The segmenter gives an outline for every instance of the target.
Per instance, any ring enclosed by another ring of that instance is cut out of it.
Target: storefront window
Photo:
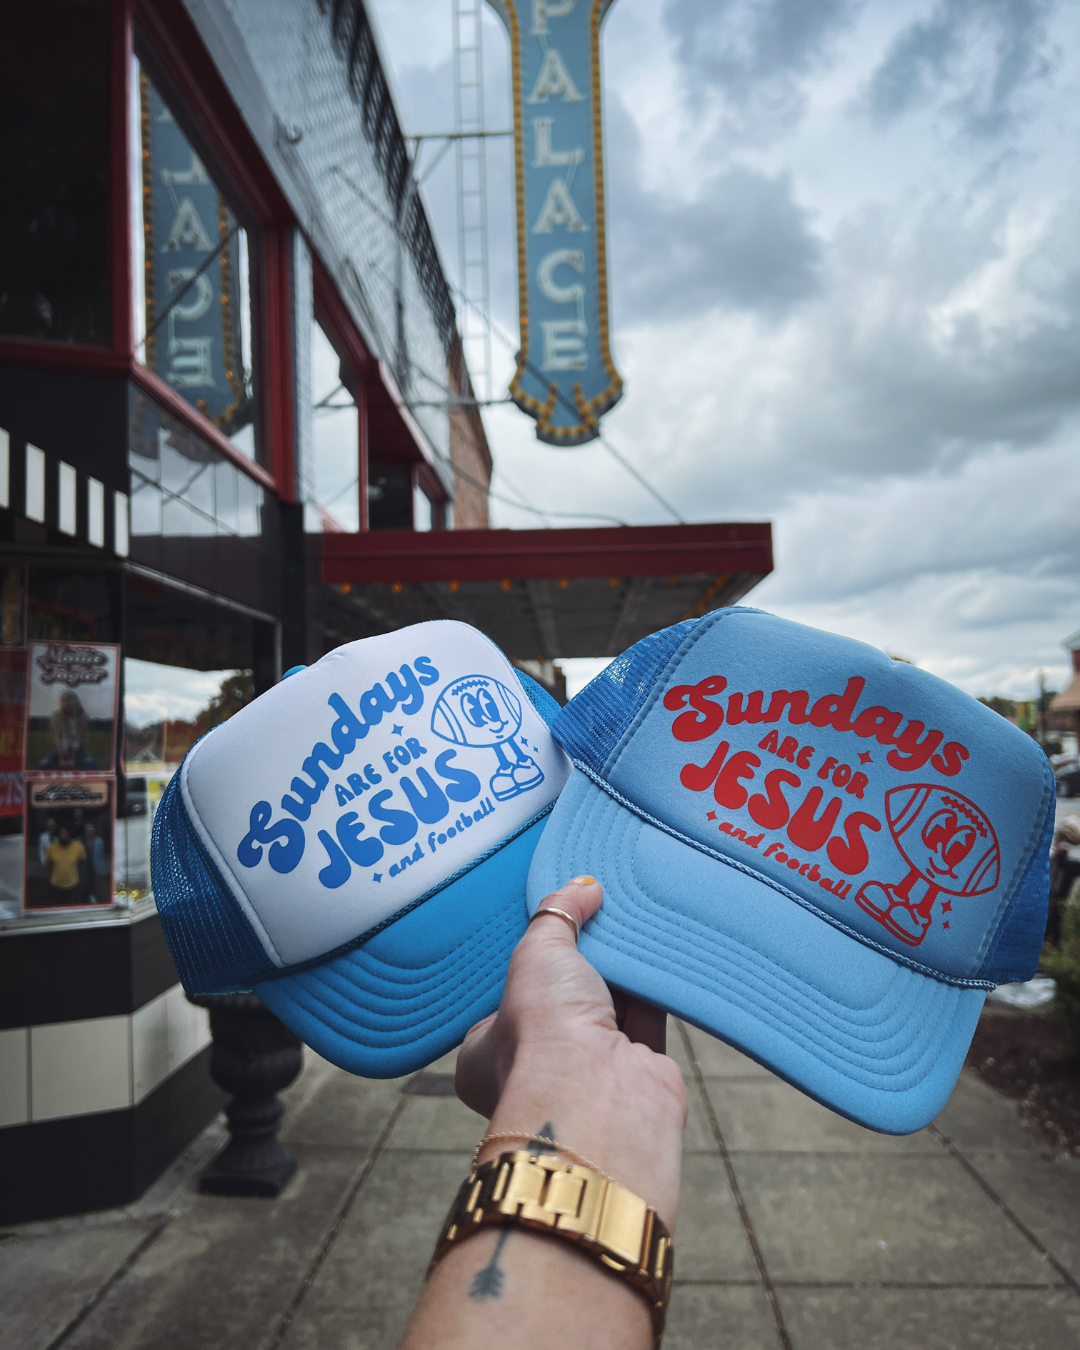
[[[112,903],[113,812],[115,803],[117,666],[120,592],[116,573],[13,564],[0,570],[0,919],[10,919],[52,910],[88,914]]]
[[[265,491],[249,475],[131,386],[129,390],[130,557],[171,575],[177,576],[211,590],[257,603],[261,590],[260,542]]]
[[[174,588],[129,575],[125,587],[127,641],[124,664],[123,741],[124,797],[116,828],[117,892],[136,900],[150,889],[148,865],[150,833],[162,790],[191,747],[204,734],[233,715],[276,678],[275,635],[272,626],[231,609],[192,596]]]
[[[37,0],[32,4],[5,5],[0,58],[0,161],[3,165],[3,209],[0,213],[0,335],[70,343],[108,345],[111,340],[109,242],[109,7],[105,0]]]
[[[249,458],[256,458],[256,410],[252,349],[252,299],[249,236],[144,67],[136,60],[133,81],[133,263],[137,359],[159,375],[215,425]]]
[[[128,657],[124,663],[124,766],[126,790],[124,812],[116,822],[117,892],[136,900],[150,890],[149,849],[154,816],[164,787],[196,740],[249,702],[253,693],[253,677],[251,669],[200,671]]]
[[[359,496],[359,415],[354,397],[348,386],[356,382],[318,322],[313,322],[311,328],[311,395],[313,410],[314,491],[320,519],[308,523],[310,528],[321,529],[327,526],[353,532],[360,529]]]

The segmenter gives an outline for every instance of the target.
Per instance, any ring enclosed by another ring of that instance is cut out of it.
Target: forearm
[[[575,1345],[597,1350],[646,1350],[653,1344],[650,1310],[642,1296],[564,1241],[514,1227],[482,1232],[453,1248],[435,1268],[414,1311],[399,1350],[458,1350],[475,1350],[478,1346],[524,1350],[555,1346],[568,1350]]]
[[[600,905],[600,887],[590,878],[580,878],[550,898],[570,908],[530,929],[514,953],[498,1015],[473,1028],[459,1053],[456,1083],[460,1098],[491,1121],[476,1160],[480,1172],[460,1194],[442,1249],[401,1343],[401,1350],[450,1350],[454,1347],[527,1350],[538,1347],[645,1350],[654,1343],[653,1308],[662,1308],[670,1268],[667,1243],[674,1234],[686,1099],[680,1069],[664,1053],[664,1014],[619,994],[619,1011],[602,979],[574,949],[577,929]],[[577,1236],[532,1232],[517,1221],[534,1203],[551,1214],[581,1218]],[[551,1189],[559,1169],[581,1168],[570,1188]],[[509,1171],[483,1167],[502,1153],[518,1153]],[[602,1253],[622,1274],[599,1264]],[[528,1140],[552,1141],[542,1151]],[[632,1193],[620,1198],[610,1184]],[[590,1207],[591,1185],[599,1199]]]
[[[649,1307],[642,1295],[565,1241],[513,1226],[481,1232],[456,1246],[435,1266],[402,1343],[402,1350],[486,1346],[519,1349],[554,1345],[645,1349],[654,1343]],[[590,1165],[642,1198],[673,1232],[677,1206],[684,1106],[677,1095],[659,1089],[646,1093],[632,1087],[636,1075],[609,1058],[576,1067],[572,1082],[526,1059],[511,1075],[489,1125],[489,1135],[524,1131],[564,1146],[561,1158]],[[480,1164],[508,1151],[528,1148],[526,1138],[493,1139],[479,1150]],[[644,1047],[626,1047],[633,1056],[650,1056]]]

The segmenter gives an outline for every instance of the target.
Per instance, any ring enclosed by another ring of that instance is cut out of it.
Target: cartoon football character
[[[522,719],[521,705],[517,696],[503,684],[489,676],[471,675],[455,680],[442,690],[433,708],[432,730],[435,735],[454,744],[474,748],[492,748],[499,765],[488,784],[496,800],[507,800],[535,787],[544,781],[544,775],[539,766],[514,739],[520,731]]]
[[[886,816],[892,836],[910,870],[897,885],[873,881],[865,883],[855,897],[856,903],[901,940],[912,946],[920,945],[931,925],[931,910],[939,893],[958,896],[984,895],[998,884],[1001,854],[995,832],[987,817],[976,805],[958,793],[932,785],[918,784],[891,789],[885,796]],[[949,911],[952,904],[946,901],[942,909]]]

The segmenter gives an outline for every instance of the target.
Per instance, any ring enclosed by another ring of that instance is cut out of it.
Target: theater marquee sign
[[[521,344],[510,393],[515,403],[536,420],[538,439],[551,444],[572,447],[599,436],[599,418],[619,400],[623,387],[609,350],[600,94],[600,27],[612,0],[489,0],[508,28],[511,44]]]

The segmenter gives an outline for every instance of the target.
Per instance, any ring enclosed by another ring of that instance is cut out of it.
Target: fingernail
[[[586,886],[595,885],[597,880],[593,877],[588,875],[582,875],[572,879],[570,884],[576,884]]]

